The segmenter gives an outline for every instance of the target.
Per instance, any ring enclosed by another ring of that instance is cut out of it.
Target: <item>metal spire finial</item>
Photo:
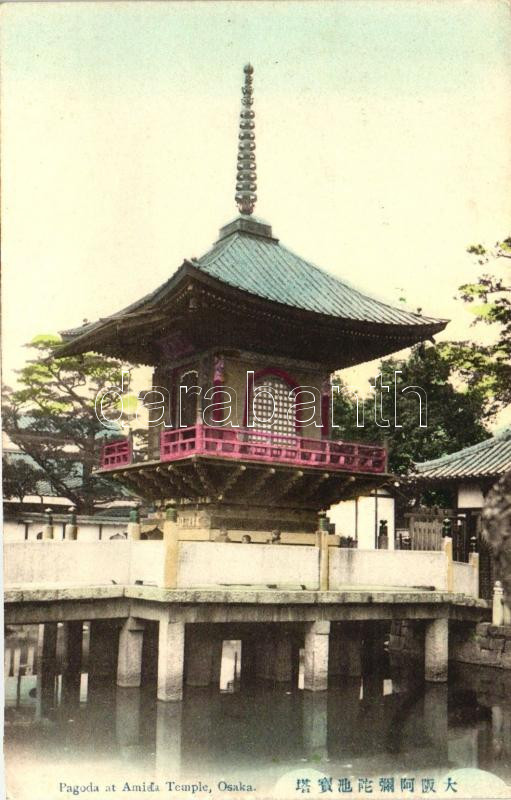
[[[245,82],[242,88],[242,109],[240,115],[237,167],[236,192],[235,199],[241,213],[249,215],[253,213],[257,196],[255,192],[257,187],[256,180],[256,175],[254,119],[255,115],[252,109],[253,101],[253,68],[251,64],[246,64],[244,68]]]

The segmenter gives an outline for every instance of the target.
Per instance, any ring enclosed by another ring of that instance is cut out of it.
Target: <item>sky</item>
[[[479,270],[465,250],[473,242],[493,243],[511,233],[511,24],[509,3],[498,0],[348,1],[344,2],[4,3],[1,38],[3,273],[3,374],[8,384],[28,354],[21,346],[37,334],[61,330],[113,313],[164,282],[186,257],[201,256],[216,239],[220,227],[237,215],[234,192],[242,66],[249,60],[254,67],[258,188],[257,216],[271,222],[275,236],[296,252],[369,293],[398,305],[402,296],[410,309],[453,320],[439,339],[473,336],[470,314],[454,298],[458,285],[475,278]],[[366,366],[357,375],[372,374]]]

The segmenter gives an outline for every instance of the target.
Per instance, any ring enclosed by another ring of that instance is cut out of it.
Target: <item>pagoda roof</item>
[[[220,238],[204,256],[192,262],[197,268],[222,282],[269,300],[315,313],[346,319],[397,325],[412,325],[439,324],[439,320],[420,316],[391,306],[363,293],[346,282],[335,277],[314,264],[300,257],[270,235],[253,234],[243,229],[243,217],[222,229]],[[255,229],[258,222],[252,217],[250,228]]]
[[[511,427],[507,427],[503,431],[484,441],[448,455],[421,463],[414,463],[415,478],[438,481],[443,480],[447,481],[454,480],[476,478],[496,478],[511,470]]]
[[[418,315],[389,305],[364,293],[297,255],[274,238],[269,225],[252,217],[242,215],[221,229],[218,241],[200,258],[186,260],[168,280],[148,295],[113,315],[63,332],[64,344],[61,355],[84,352],[88,349],[114,354],[108,343],[119,334],[119,326],[139,325],[144,318],[154,319],[163,308],[167,308],[172,297],[182,294],[183,283],[207,284],[210,289],[236,290],[242,300],[259,299],[272,306],[281,319],[296,312],[305,313],[308,321],[322,322],[346,330],[355,330],[359,336],[367,335],[389,337],[388,343],[375,349],[373,357],[392,352],[432,336],[446,327],[447,321]],[[238,298],[231,293],[229,303],[238,304]],[[366,358],[360,357],[350,363],[358,363]],[[166,331],[170,324],[167,316]]]

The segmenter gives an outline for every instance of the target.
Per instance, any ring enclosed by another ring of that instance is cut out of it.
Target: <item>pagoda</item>
[[[387,481],[385,448],[331,439],[331,375],[334,371],[393,353],[430,337],[444,328],[447,322],[399,310],[368,296],[293,253],[275,237],[271,225],[255,217],[256,175],[252,65],[244,66],[235,199],[240,215],[220,229],[218,240],[201,258],[186,259],[162,286],[116,314],[63,333],[62,356],[94,351],[129,363],[153,366],[153,387],[164,387],[170,400],[164,426],[150,427],[147,453],[142,461],[134,459],[128,439],[104,445],[100,471],[109,473],[152,504],[175,504],[182,527],[225,531],[236,541],[245,531],[311,533],[317,528],[317,513],[336,502],[365,493]],[[307,424],[290,411],[303,386],[319,399]],[[211,409],[211,386],[215,403],[227,397],[227,387],[237,395],[237,404],[227,424],[218,408]]]

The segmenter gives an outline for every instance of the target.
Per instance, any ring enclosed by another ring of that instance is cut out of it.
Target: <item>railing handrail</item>
[[[250,427],[228,427],[197,424],[191,426],[162,431],[160,437],[160,461],[170,461],[188,457],[195,454],[232,458],[291,464],[337,470],[377,473],[384,472],[386,467],[386,451],[383,446],[337,440],[316,439]],[[102,448],[101,466],[104,470],[132,463],[132,453],[131,440],[126,439],[108,443]]]

